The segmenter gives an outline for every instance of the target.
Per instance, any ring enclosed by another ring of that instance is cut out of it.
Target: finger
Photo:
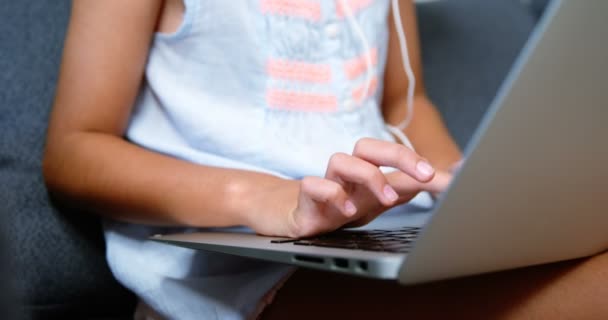
[[[385,176],[378,167],[370,163],[359,158],[342,153],[336,153],[331,158],[329,162],[326,174],[326,178],[338,182],[346,182],[363,185],[373,193],[380,203],[386,206],[392,205],[398,198],[398,193],[389,185]]]
[[[426,183],[422,184],[422,189],[437,195],[445,191],[449,186],[452,180],[453,176],[451,173],[443,171],[437,171],[433,179]]]
[[[420,182],[414,179],[410,176],[401,172],[392,172],[388,174],[389,182],[397,192],[398,194],[407,196],[410,195],[414,195],[422,191],[427,191],[436,194],[438,194],[446,190],[452,179],[452,174],[442,171],[437,171],[431,181],[425,182]]]
[[[403,145],[391,142],[368,138],[364,138],[357,142],[353,151],[353,155],[371,163],[377,166],[386,166],[398,169],[406,173],[421,182],[427,182],[431,180],[435,174],[435,170],[429,162],[411,149]]]
[[[395,171],[388,174],[387,175],[389,182],[399,195],[400,195],[399,202],[408,201],[412,199],[417,193],[421,192],[424,184],[416,180],[410,176],[404,173],[399,171]]]
[[[317,202],[330,204],[346,217],[353,217],[357,212],[357,208],[353,201],[349,199],[348,195],[341,184],[330,180],[317,177],[304,177],[301,182],[301,192],[312,200]]]

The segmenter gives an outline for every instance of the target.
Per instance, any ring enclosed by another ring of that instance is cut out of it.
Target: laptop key
[[[297,241],[297,239],[282,239],[280,240],[272,240],[269,242],[274,243],[289,243]]]
[[[309,246],[313,245],[313,243],[309,241],[303,241],[299,240],[292,243],[295,245],[298,245]]]

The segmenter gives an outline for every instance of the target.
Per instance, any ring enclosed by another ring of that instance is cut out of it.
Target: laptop
[[[318,269],[373,278],[396,280],[403,284],[413,284],[491,272],[593,255],[608,250],[608,122],[608,44],[605,40],[605,32],[608,28],[608,1],[580,1],[554,0],[521,54],[465,151],[466,162],[430,213],[416,214],[390,214],[380,217],[366,228],[351,230],[346,229],[308,239],[287,239],[258,236],[250,232],[206,232],[153,236],[153,240],[184,247],[213,251]]]

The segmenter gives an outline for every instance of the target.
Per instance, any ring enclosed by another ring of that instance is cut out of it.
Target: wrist
[[[275,181],[257,187],[253,190],[244,192],[240,192],[239,198],[241,203],[240,218],[244,225],[254,230],[258,233],[271,236],[285,236],[293,233],[293,229],[294,225],[291,219],[293,212],[297,206],[300,184],[299,180],[281,179],[277,177]]]

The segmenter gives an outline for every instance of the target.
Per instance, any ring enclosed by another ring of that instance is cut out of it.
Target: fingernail
[[[423,160],[422,160],[417,163],[416,167],[418,171],[419,172],[425,176],[429,176],[433,174],[435,171],[435,169],[427,162]]]
[[[357,211],[357,209],[353,202],[350,200],[346,200],[344,206],[344,208],[346,212],[349,216],[353,216]]]
[[[391,201],[392,202],[396,201],[398,199],[398,195],[394,189],[389,185],[385,185],[383,192],[387,199]]]

